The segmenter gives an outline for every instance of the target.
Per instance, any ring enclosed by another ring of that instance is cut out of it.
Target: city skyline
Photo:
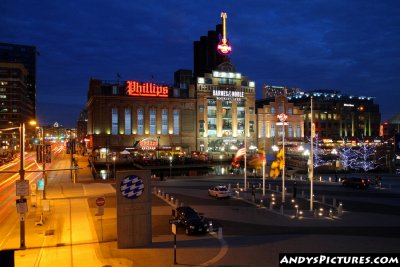
[[[398,70],[400,66],[400,51],[398,47],[400,18],[396,15],[400,10],[400,4],[396,1],[337,1],[333,2],[319,1],[290,1],[286,2],[254,1],[251,6],[238,3],[207,1],[185,4],[174,1],[138,1],[134,3],[116,2],[100,2],[94,7],[87,1],[71,1],[62,5],[48,1],[38,3],[6,0],[4,4],[5,15],[0,18],[2,42],[36,46],[38,51],[37,68],[37,116],[42,125],[57,122],[67,127],[75,127],[80,111],[85,108],[88,85],[91,77],[103,80],[126,80],[151,81],[157,83],[172,84],[174,71],[178,69],[193,69],[193,43],[221,22],[220,11],[227,12],[227,36],[233,48],[231,60],[239,72],[256,82],[257,98],[261,97],[263,83],[296,87],[306,90],[327,89],[340,90],[343,94],[375,97],[375,102],[379,104],[383,122],[400,111],[396,104],[400,96]]]

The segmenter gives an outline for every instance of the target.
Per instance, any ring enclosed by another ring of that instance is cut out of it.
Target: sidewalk
[[[82,266],[86,267],[97,266],[174,266],[174,247],[170,224],[168,222],[171,217],[171,207],[168,203],[153,195],[152,212],[153,235],[152,245],[148,247],[129,249],[117,249],[116,223],[115,190],[111,184],[94,181],[87,163],[87,157],[77,156],[79,168],[77,183],[72,182],[69,171],[51,172],[47,189],[47,194],[50,210],[44,213],[45,220],[43,225],[36,225],[39,219],[37,215],[39,207],[31,210],[25,221],[26,229],[26,250],[15,250],[15,266]],[[187,236],[183,233],[177,233],[177,261],[180,266],[205,266],[215,262],[221,247],[220,241],[212,235],[198,236]],[[94,200],[99,196],[106,196],[106,202],[104,216],[94,216],[98,212]],[[8,247],[18,247],[18,233],[14,233],[14,239],[9,241]],[[44,205],[42,200],[40,205]]]

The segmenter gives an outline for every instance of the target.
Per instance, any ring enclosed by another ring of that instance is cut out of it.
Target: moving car
[[[179,226],[180,226],[184,227],[186,235],[195,234],[204,234],[208,232],[209,232],[208,223],[203,217],[198,214],[195,210],[188,206],[183,206],[185,207],[180,207],[176,209],[176,214],[175,219],[179,219]]]
[[[367,178],[351,177],[349,178],[343,178],[342,181],[342,185],[345,186],[359,188],[363,189],[369,187],[370,183],[369,179]]]
[[[218,198],[229,198],[231,195],[231,191],[225,186],[212,186],[212,187],[208,189],[208,195]]]

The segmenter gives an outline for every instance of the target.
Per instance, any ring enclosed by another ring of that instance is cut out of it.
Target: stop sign
[[[100,207],[105,205],[105,198],[103,197],[98,197],[96,200],[96,204],[99,208]]]

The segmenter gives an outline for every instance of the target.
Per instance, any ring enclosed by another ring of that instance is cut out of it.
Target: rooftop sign
[[[129,80],[125,83],[127,83],[126,90],[126,94],[130,96],[135,96],[156,97],[168,97],[168,86],[164,86],[158,85],[151,83],[146,82],[144,83],[140,83],[136,81],[129,81]]]

